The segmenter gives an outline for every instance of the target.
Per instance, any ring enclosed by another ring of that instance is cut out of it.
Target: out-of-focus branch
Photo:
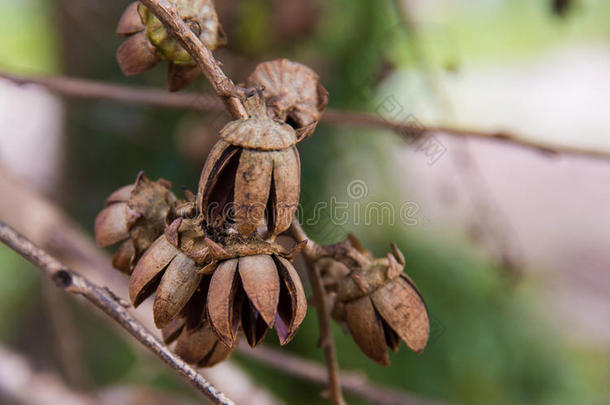
[[[200,39],[187,25],[179,15],[174,5],[162,0],[141,0],[141,2],[153,12],[165,26],[170,34],[179,40],[201,70],[204,75],[210,82],[216,93],[223,101],[227,109],[233,118],[237,119],[248,116],[247,115],[240,99],[240,92],[231,79],[226,76],[210,50]]]
[[[0,241],[18,253],[46,274],[55,282],[56,286],[67,292],[81,296],[103,311],[121,326],[137,340],[177,372],[188,380],[213,403],[225,405],[230,405],[234,403],[201,376],[197,371],[182,360],[138,322],[126,309],[129,304],[119,298],[108,289],[98,286],[60,262],[0,220]]]
[[[320,384],[327,384],[328,380],[327,371],[321,364],[305,359],[268,347],[262,346],[252,349],[245,345],[239,345],[238,349],[240,353],[260,363],[305,380]],[[418,398],[404,392],[374,385],[363,375],[356,373],[341,371],[341,385],[345,391],[351,393],[376,404],[391,405],[440,405],[440,403]]]
[[[31,367],[26,360],[19,355],[5,348],[0,346],[0,398],[7,399],[16,403],[27,405],[54,405],[58,404],[67,405],[95,405],[99,404],[97,401],[82,394],[74,392],[64,385],[61,380],[52,375],[36,373]]]
[[[97,100],[104,99],[133,104],[138,104],[166,108],[219,113],[223,112],[223,105],[217,98],[207,94],[199,94],[190,92],[174,93],[138,86],[125,86],[89,80],[50,76],[44,77],[28,77],[0,72],[0,77],[20,85],[31,84],[39,85],[59,94],[71,97]],[[400,122],[386,119],[378,115],[329,108],[320,120],[326,124],[377,129],[384,129],[396,132],[401,136],[409,139],[431,133],[440,133],[452,136],[492,141],[539,152],[547,156],[572,155],[604,159],[610,159],[610,151],[547,144],[527,139],[509,132],[501,131],[484,131],[473,129],[434,125],[423,125],[413,122]]]
[[[345,401],[342,394],[339,368],[331,326],[330,311],[322,280],[318,270],[314,263],[313,246],[297,219],[294,219],[290,231],[297,243],[306,242],[303,251],[307,265],[307,269],[310,283],[312,287],[319,324],[320,334],[320,339],[319,344],[324,350],[328,375],[330,395],[332,402],[336,405],[344,405]]]

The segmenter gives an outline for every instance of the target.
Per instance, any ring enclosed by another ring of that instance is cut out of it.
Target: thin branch
[[[143,345],[176,371],[187,379],[200,391],[214,403],[226,405],[233,404],[225,395],[205,380],[195,369],[188,365],[138,322],[126,309],[128,304],[116,296],[108,289],[100,287],[61,263],[0,220],[0,241],[21,255],[49,276],[59,288],[76,295],[80,295],[102,310],[120,325]]]
[[[286,352],[263,346],[258,346],[255,350],[241,344],[238,348],[239,353],[260,363],[305,380],[320,384],[328,384],[327,370],[323,366],[316,362],[301,358]],[[393,405],[429,405],[433,404],[440,405],[440,403],[415,397],[404,392],[372,384],[364,375],[357,373],[340,371],[341,385],[344,390],[376,404]]]
[[[28,77],[0,72],[0,77],[20,85],[33,84],[42,86],[53,92],[70,97],[98,100],[104,99],[127,103],[174,109],[183,109],[204,112],[223,112],[223,104],[214,96],[190,92],[174,93],[138,86],[125,86],[90,80],[48,76],[44,77]],[[506,131],[484,131],[472,129],[443,126],[424,125],[414,122],[399,122],[386,119],[378,115],[329,108],[320,120],[326,124],[377,129],[384,129],[392,131],[407,139],[413,139],[429,133],[440,133],[453,136],[485,140],[497,142],[539,152],[546,156],[571,155],[603,159],[610,159],[610,151],[581,148],[561,145],[552,145],[526,139]]]
[[[324,350],[328,375],[330,394],[330,398],[335,405],[341,405],[345,404],[341,389],[340,376],[338,363],[331,326],[330,311],[323,284],[319,271],[314,264],[314,246],[302,228],[299,222],[295,219],[290,229],[291,234],[297,242],[306,242],[303,252],[307,265],[307,270],[310,283],[312,287],[318,319],[320,332],[320,339],[319,344]]]
[[[179,40],[209,81],[217,95],[223,100],[227,109],[233,118],[237,119],[248,116],[240,100],[240,92],[233,82],[223,72],[211,51],[187,25],[179,15],[174,5],[169,3],[164,0],[141,0],[141,2],[153,12],[166,27],[169,33]]]

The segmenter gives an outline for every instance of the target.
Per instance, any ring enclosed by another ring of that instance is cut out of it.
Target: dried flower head
[[[328,102],[328,93],[321,84],[318,75],[312,70],[304,65],[285,59],[276,60],[259,64],[247,80],[247,86],[257,88],[263,88],[263,93],[269,109],[269,113],[275,118],[290,124],[297,132],[299,140],[311,136]]]
[[[147,8],[138,1],[130,4],[124,12],[119,22],[117,29],[117,34],[129,36],[127,40],[120,46],[117,52],[117,59],[121,68],[125,75],[130,76],[140,74],[148,70],[162,60],[169,60],[168,83],[170,91],[176,91],[188,85],[201,74],[188,53],[174,37],[170,35],[159,19]],[[171,0],[181,17],[194,33],[212,50],[226,43],[226,38],[218,19],[212,0]]]
[[[412,280],[403,271],[405,262],[402,254],[394,244],[392,253],[388,253],[385,258],[374,258],[371,253],[363,249],[357,240],[351,236],[350,241],[339,247],[336,259],[323,259],[319,263],[326,285],[334,300],[333,317],[348,328],[355,341],[364,353],[376,362],[385,365],[389,364],[387,348],[397,351],[402,340],[413,350],[418,353],[423,352],[429,335],[429,319],[424,301]]]
[[[292,339],[306,312],[306,302],[302,284],[296,271],[288,259],[296,253],[256,236],[244,240],[240,235],[225,236],[222,246],[208,238],[202,226],[201,218],[187,219],[178,217],[166,230],[165,234],[159,237],[138,262],[129,282],[129,292],[133,305],[137,306],[154,292],[153,315],[155,323],[159,328],[167,327],[184,313],[196,329],[204,319],[226,347],[232,347],[236,341],[240,325],[248,341],[253,346],[259,343],[269,328],[275,327],[282,345]]]
[[[222,223],[230,217],[234,220],[238,231],[246,236],[256,231],[259,225],[266,219],[267,229],[272,238],[288,229],[293,219],[298,204],[300,192],[300,158],[295,146],[297,139],[294,130],[288,125],[270,118],[267,114],[265,104],[258,92],[246,99],[245,106],[250,118],[230,122],[220,132],[221,139],[213,148],[205,163],[200,180],[197,201],[198,210],[210,224]]]
[[[169,216],[177,199],[171,191],[171,183],[163,179],[156,181],[150,181],[142,172],[138,175],[135,184],[125,186],[114,192],[105,202],[105,207],[98,215],[95,221],[95,234],[97,243],[102,247],[111,246],[124,240],[113,258],[113,266],[123,272],[131,273],[136,262],[157,237],[163,233]]]

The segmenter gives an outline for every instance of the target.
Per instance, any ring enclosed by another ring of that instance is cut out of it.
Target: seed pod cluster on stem
[[[315,73],[305,66],[284,60],[265,63],[248,79],[252,88],[244,94],[243,104],[248,117],[228,123],[219,133],[219,139],[205,161],[196,196],[188,191],[182,200],[171,193],[170,184],[164,181],[151,182],[142,175],[134,185],[122,188],[109,198],[96,223],[96,234],[101,247],[122,241],[135,249],[120,248],[112,263],[129,275],[129,295],[134,308],[153,295],[153,319],[167,343],[175,343],[174,350],[188,362],[200,366],[212,366],[228,357],[242,333],[251,347],[259,344],[269,329],[275,329],[281,345],[286,344],[293,338],[306,313],[307,301],[300,277],[291,262],[303,245],[298,244],[288,249],[275,242],[277,236],[288,229],[294,218],[300,196],[300,160],[296,144],[312,133],[326,105],[327,95]],[[141,5],[135,4],[126,11],[119,26],[120,33],[146,35],[146,40],[175,65],[186,58],[182,49],[166,42],[169,38],[153,35],[158,21]]]

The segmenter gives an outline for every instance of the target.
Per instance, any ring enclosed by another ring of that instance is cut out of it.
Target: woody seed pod
[[[268,233],[273,237],[288,229],[293,219],[298,204],[300,191],[300,161],[298,152],[295,146],[297,142],[296,134],[290,126],[269,117],[261,95],[257,93],[247,98],[245,106],[250,118],[231,122],[220,131],[221,140],[214,146],[205,163],[199,184],[197,203],[198,210],[211,225],[222,223],[233,214],[237,230],[245,236],[252,234],[266,217]]]
[[[110,246],[124,241],[113,257],[113,266],[121,271],[130,274],[136,262],[144,252],[164,230],[173,205],[177,200],[175,196],[171,191],[171,183],[165,180],[151,181],[141,171],[133,185],[125,186],[116,191],[106,200],[105,207],[98,215],[95,222],[95,234],[97,243],[102,247]]]
[[[117,34],[129,36],[127,40],[120,46],[117,52],[117,59],[124,74],[128,76],[140,74],[148,70],[162,60],[169,60],[168,80],[169,91],[176,91],[188,85],[201,74],[188,53],[174,37],[170,35],[159,19],[147,8],[139,2],[134,2],[129,5],[121,17],[117,29]],[[212,0],[171,0],[180,15],[194,33],[212,50],[226,43],[226,38],[218,19]]]
[[[393,254],[388,253],[385,258],[375,258],[368,252],[362,249],[357,241],[357,247],[351,246],[341,253],[340,262],[329,258],[319,262],[326,285],[334,301],[332,317],[347,327],[355,341],[364,353],[375,361],[383,365],[389,364],[387,348],[397,351],[401,341],[405,342],[409,348],[418,353],[423,352],[429,335],[429,319],[425,304],[413,281],[403,271],[405,262],[401,252],[393,244]]]
[[[247,86],[257,88],[263,88],[264,97],[269,108],[269,112],[273,117],[290,124],[297,132],[299,140],[309,137],[313,132],[328,102],[328,93],[321,84],[318,75],[312,70],[304,65],[285,59],[276,60],[259,64],[247,80]]]
[[[286,344],[292,339],[305,316],[307,306],[304,291],[299,277],[291,263],[283,257],[272,255],[258,255],[235,258],[221,262],[213,274],[210,282],[207,300],[207,317],[212,328],[221,340],[229,347],[234,346],[240,324],[250,346],[255,347],[263,338],[268,330],[275,326],[281,345]]]

